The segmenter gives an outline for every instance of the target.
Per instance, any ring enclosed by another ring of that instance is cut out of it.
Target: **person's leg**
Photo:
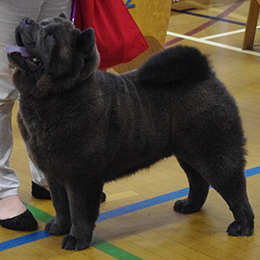
[[[15,44],[14,32],[17,25],[25,16],[29,16],[35,19],[38,17],[39,11],[43,1],[32,1],[26,0],[22,1],[8,0],[4,0],[0,2],[0,66],[0,144],[1,142],[0,151],[0,224],[7,228],[18,230],[32,230],[37,228],[37,223],[29,211],[25,207],[19,199],[18,194],[19,180],[14,170],[10,169],[9,164],[9,160],[12,149],[13,143],[11,123],[12,110],[14,102],[17,98],[17,92],[12,83],[12,71],[9,66],[5,49],[7,45]]]
[[[1,35],[0,46],[0,112],[0,138],[1,142],[0,159],[0,198],[12,195],[18,195],[19,180],[15,172],[9,168],[9,159],[12,149],[12,140],[11,119],[12,109],[14,102],[17,98],[17,93],[13,86],[11,76],[12,72],[9,67],[5,47],[11,44],[15,44],[14,35],[15,28],[24,17],[28,17],[35,20],[41,20],[45,18],[58,15],[63,11],[69,18],[71,10],[71,0],[61,0],[57,1],[47,0],[35,1],[27,0],[25,1],[8,0],[0,2],[0,31]],[[47,183],[43,173],[37,169],[29,159],[30,170],[31,170],[34,183],[42,187],[46,187]],[[5,186],[7,190],[7,193],[3,194]],[[8,179],[5,181],[2,179]]]
[[[0,140],[1,144],[0,151],[0,224],[6,228],[22,230],[31,230],[37,228],[37,223],[31,214],[22,203],[18,196],[19,179],[16,173],[9,166],[9,160],[13,145],[11,122],[12,110],[14,103],[17,98],[17,92],[13,86],[11,77],[12,72],[9,66],[5,49],[7,45],[15,44],[14,35],[15,28],[24,17],[29,17],[34,20],[49,16],[57,15],[62,12],[65,12],[69,16],[71,7],[70,0],[62,1],[64,0],[56,1],[51,5],[51,1],[32,1],[26,0],[22,1],[12,0],[4,0],[0,2],[0,32],[1,36],[0,45]],[[36,182],[44,186],[46,185],[46,181],[42,173],[37,171],[35,167],[31,166],[33,178]]]
[[[19,182],[18,178],[15,172],[9,166],[9,159],[12,149],[13,139],[12,141],[11,122],[11,114],[13,105],[13,101],[5,102],[0,102],[0,138],[1,142],[0,151],[0,220],[8,219],[21,214],[25,212],[26,208],[21,202],[18,196],[18,192]],[[0,97],[4,94],[0,91]],[[15,99],[16,94],[13,94]]]

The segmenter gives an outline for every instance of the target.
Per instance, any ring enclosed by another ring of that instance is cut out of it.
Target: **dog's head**
[[[62,88],[67,89],[76,82],[85,80],[95,69],[98,65],[99,61],[99,56],[96,48],[94,30],[90,28],[82,32],[76,29],[70,21],[66,19],[65,15],[62,14],[58,17],[46,19],[38,23],[28,18],[24,18],[17,27],[15,33],[16,41],[18,46],[8,46],[7,49],[9,61],[18,69],[20,73],[28,75],[34,78],[39,88],[45,89],[45,96],[48,91],[53,92],[57,92],[62,91]]]

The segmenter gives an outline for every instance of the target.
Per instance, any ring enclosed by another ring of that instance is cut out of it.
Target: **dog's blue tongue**
[[[7,53],[9,54],[14,53],[18,53],[23,57],[29,57],[29,55],[25,47],[20,46],[16,46],[10,45],[11,46],[7,46],[6,49]]]

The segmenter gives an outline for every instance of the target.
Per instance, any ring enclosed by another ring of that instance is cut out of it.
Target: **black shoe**
[[[38,224],[36,220],[33,216],[31,212],[27,209],[25,212],[15,217],[9,219],[1,220],[0,221],[0,225],[5,228],[18,231],[32,231],[37,229],[38,228]]]
[[[50,192],[46,189],[45,188],[40,186],[34,182],[32,182],[32,193],[31,191],[32,196],[38,199],[44,199],[49,200],[51,199]]]
[[[50,192],[46,189],[33,182],[32,183],[32,193],[31,191],[32,196],[38,199],[45,199],[49,200],[51,199]],[[104,202],[106,199],[106,194],[103,192],[102,191],[101,202]]]
[[[101,197],[101,202],[105,202],[106,198],[106,195],[103,191]]]

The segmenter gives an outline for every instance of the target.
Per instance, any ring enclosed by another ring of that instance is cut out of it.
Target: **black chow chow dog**
[[[217,190],[227,203],[234,216],[234,221],[228,228],[227,232],[234,236],[251,236],[254,226],[254,214],[248,201],[244,171],[245,161],[244,138],[241,122],[236,103],[221,82],[217,79],[206,58],[196,48],[179,46],[165,50],[153,56],[139,69],[119,76],[96,70],[99,60],[93,28],[80,33],[62,14],[60,17],[43,20],[40,24],[27,18],[22,20],[16,31],[16,40],[19,47],[9,47],[9,59],[17,68],[13,80],[20,94],[18,121],[20,129],[30,155],[46,176],[50,189],[57,216],[46,225],[47,232],[53,235],[67,234],[62,243],[62,248],[81,250],[89,247],[96,220],[98,216],[103,184],[121,177],[132,174],[164,158],[175,155],[188,177],[190,188],[188,198],[176,202],[174,208],[176,212],[189,213],[199,211],[206,199],[210,185]]]

